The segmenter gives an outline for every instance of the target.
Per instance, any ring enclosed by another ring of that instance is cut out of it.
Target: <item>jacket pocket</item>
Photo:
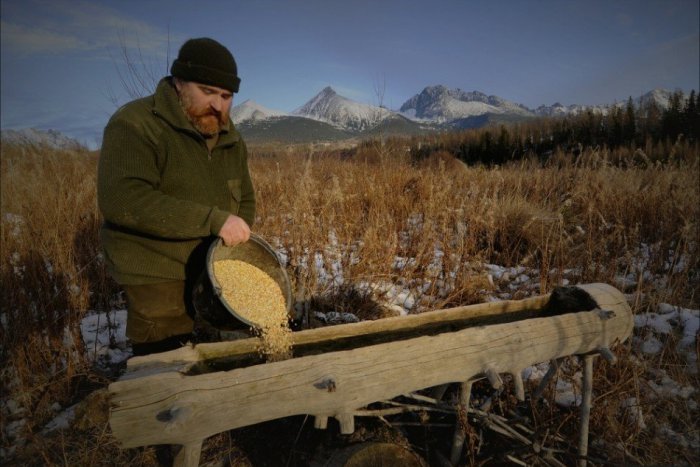
[[[236,215],[238,214],[242,197],[241,184],[241,179],[231,179],[227,181],[229,190],[231,195],[230,204],[230,212]]]

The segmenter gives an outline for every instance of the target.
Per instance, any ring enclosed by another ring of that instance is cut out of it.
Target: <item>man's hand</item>
[[[229,215],[229,216],[217,235],[222,238],[225,245],[228,246],[233,246],[237,244],[245,242],[249,239],[251,231],[246,222],[240,217],[233,215]]]

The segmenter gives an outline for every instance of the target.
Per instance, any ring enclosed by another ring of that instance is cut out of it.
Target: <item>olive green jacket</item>
[[[170,78],[165,78],[159,83],[154,95],[133,101],[120,108],[111,118],[105,128],[98,166],[98,203],[105,221],[100,232],[105,261],[112,276],[121,284],[142,284],[186,279],[186,264],[193,262],[193,252],[202,257],[202,244],[217,235],[230,213],[240,216],[252,227],[255,215],[255,197],[247,163],[247,150],[244,142],[229,120],[228,130],[223,130],[215,147],[209,152],[204,139],[190,123],[180,105]]]

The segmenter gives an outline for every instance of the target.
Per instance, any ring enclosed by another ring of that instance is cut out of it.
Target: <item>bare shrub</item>
[[[454,156],[451,152],[440,150],[431,154],[427,157],[417,162],[418,169],[444,170],[454,174],[458,174],[461,171],[467,172],[467,168],[465,164]]]
[[[85,150],[63,151],[38,146],[14,146],[3,144],[1,153],[2,193],[1,251],[4,257],[0,267],[2,282],[2,319],[0,323],[0,335],[2,342],[3,386],[32,415],[27,430],[43,425],[52,414],[49,408],[55,402],[68,403],[73,399],[76,386],[86,375],[87,370],[79,325],[86,311],[106,304],[114,286],[106,276],[98,251],[97,231],[99,223],[95,191],[96,155]]]

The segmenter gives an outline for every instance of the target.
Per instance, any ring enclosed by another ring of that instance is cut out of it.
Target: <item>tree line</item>
[[[696,91],[692,90],[686,99],[682,91],[677,91],[672,94],[667,108],[660,108],[652,99],[637,106],[630,97],[624,105],[615,105],[606,114],[589,110],[580,114],[561,117],[545,117],[508,125],[503,124],[479,129],[445,133],[428,138],[416,137],[411,142],[411,154],[417,161],[437,151],[447,151],[468,164],[480,163],[489,165],[500,164],[533,156],[545,160],[555,153],[562,153],[577,157],[586,149],[601,149],[614,151],[620,148],[651,151],[655,148],[661,148],[661,152],[668,152],[669,147],[680,142],[696,148],[700,137],[700,103]]]

